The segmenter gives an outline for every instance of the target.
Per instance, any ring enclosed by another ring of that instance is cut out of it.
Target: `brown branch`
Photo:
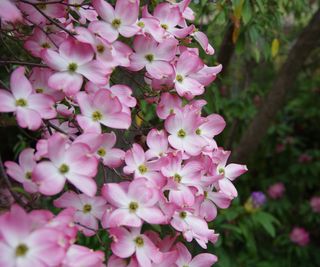
[[[282,67],[270,91],[264,100],[261,108],[256,115],[243,134],[239,144],[233,155],[233,160],[246,161],[256,150],[261,141],[266,134],[269,127],[275,118],[277,113],[285,104],[287,94],[293,87],[295,79],[298,75],[305,61],[313,50],[317,48],[320,40],[320,8],[314,15],[308,24],[301,33],[290,51],[286,61]]]
[[[45,65],[40,63],[26,62],[22,61],[6,60],[0,60],[0,65],[14,64],[19,65],[31,66],[38,67],[49,67]]]

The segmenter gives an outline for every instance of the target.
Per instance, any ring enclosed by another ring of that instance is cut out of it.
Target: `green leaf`
[[[252,16],[252,10],[251,5],[249,0],[246,0],[243,7],[242,14],[242,18],[243,22],[245,25],[251,20]]]
[[[260,211],[260,212],[255,213],[253,216],[254,221],[258,222],[266,231],[271,237],[275,237],[276,231],[274,225],[275,224],[279,224],[279,222],[275,217],[268,213]]]

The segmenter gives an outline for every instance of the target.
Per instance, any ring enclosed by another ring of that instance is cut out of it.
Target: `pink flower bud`
[[[290,240],[294,243],[295,243],[300,246],[307,246],[310,241],[309,233],[303,228],[301,227],[295,227],[290,234]]]
[[[273,199],[277,199],[282,197],[285,191],[285,187],[283,183],[279,182],[277,183],[276,183],[272,185],[268,188],[268,193],[269,197]]]

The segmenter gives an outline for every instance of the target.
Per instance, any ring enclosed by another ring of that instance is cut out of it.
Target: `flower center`
[[[83,213],[88,213],[92,210],[92,206],[89,204],[85,204],[83,207]]]
[[[100,157],[104,157],[106,154],[106,150],[103,148],[99,148],[101,149],[98,149],[97,153]]]
[[[92,113],[92,117],[93,121],[98,121],[102,119],[102,115],[101,112],[97,111],[96,111]]]
[[[180,183],[182,178],[179,174],[176,173],[174,176],[174,181],[178,183]]]
[[[201,129],[197,128],[199,129],[196,129],[195,133],[198,135],[201,135]]]
[[[206,191],[204,191],[204,197],[207,198],[208,196],[208,192]]]
[[[19,98],[21,99],[16,100],[16,106],[24,107],[27,106],[27,101],[25,99]]]
[[[111,24],[113,25],[111,26],[115,29],[118,29],[119,28],[121,24],[121,20],[119,19],[114,19]]]
[[[161,24],[161,26],[164,30],[168,30],[168,28],[169,28],[167,24]]]
[[[176,80],[180,83],[184,82],[183,81],[183,76],[179,74],[177,75],[176,76]]]
[[[36,5],[39,9],[44,10],[48,7],[45,6],[47,5],[43,3],[40,3]]]
[[[140,236],[139,236],[135,238],[134,242],[136,243],[137,247],[142,247],[144,245],[144,241],[142,237]]]
[[[26,245],[22,243],[23,244],[19,244],[16,248],[15,253],[16,257],[21,257],[25,256],[29,249]]]
[[[36,93],[43,93],[44,91],[44,89],[42,88],[38,88],[34,91],[36,91]]]
[[[145,57],[147,61],[151,63],[154,59],[154,55],[152,54],[147,54]]]
[[[139,206],[137,202],[130,202],[129,207],[129,211],[132,213],[136,212],[136,210],[137,210]]]
[[[148,170],[148,168],[143,164],[139,166],[138,169],[141,174],[145,174]]]
[[[42,44],[41,47],[44,48],[50,48],[51,47],[49,43],[46,42]]]
[[[137,23],[137,26],[141,27],[139,28],[144,28],[145,26],[144,22],[140,21]]]
[[[62,164],[59,169],[59,172],[62,174],[64,174],[68,172],[69,170],[69,166],[65,164]]]
[[[225,172],[224,168],[219,168],[218,170],[219,174],[220,174],[224,175],[225,173]]]
[[[179,136],[177,137],[184,138],[186,136],[186,132],[182,129],[180,129],[177,134]]]
[[[101,54],[105,51],[105,47],[104,46],[100,44],[101,45],[98,45],[96,46],[97,52]]]
[[[187,217],[187,213],[185,211],[181,211],[179,214],[179,216],[181,219],[185,219]]]
[[[70,63],[68,66],[69,73],[70,72],[75,72],[77,70],[78,66],[76,63]]]
[[[30,180],[32,176],[32,172],[26,172],[25,174],[25,178],[29,180]]]

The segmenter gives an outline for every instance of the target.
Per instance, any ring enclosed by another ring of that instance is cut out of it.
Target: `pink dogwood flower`
[[[63,247],[59,245],[59,239],[61,235],[57,229],[45,227],[40,227],[33,230],[29,216],[22,208],[16,205],[12,205],[11,210],[0,216],[0,266],[13,267],[51,266],[55,266],[59,265],[65,254],[65,251]]]
[[[12,74],[10,79],[11,93],[5,90],[0,89],[0,112],[14,112],[16,116],[19,126],[23,128],[27,128],[31,130],[37,130],[41,125],[43,119],[50,119],[56,117],[56,112],[53,106],[54,102],[52,98],[48,96],[34,93],[32,86],[29,80],[25,77],[24,73],[25,69],[22,67],[18,67]]]
[[[163,93],[161,96],[160,102],[158,104],[156,108],[156,110],[158,117],[162,119],[166,119],[169,115],[177,113],[176,112],[176,110],[180,110],[182,107],[182,100],[176,95],[175,95],[168,93]]]
[[[103,65],[100,61],[93,60],[94,52],[89,44],[79,42],[76,39],[68,38],[59,46],[59,52],[48,49],[42,51],[41,55],[46,64],[57,72],[50,77],[48,83],[54,90],[62,90],[66,95],[71,96],[75,95],[80,90],[83,83],[83,77],[84,77],[93,82],[101,85],[106,84],[108,80],[107,77],[110,73],[110,70]]]
[[[173,69],[170,61],[174,59],[176,53],[176,49],[178,44],[177,40],[173,39],[165,39],[162,43],[158,44],[153,38],[149,37],[142,36],[138,36],[134,39],[133,46],[135,52],[130,57],[131,62],[130,69],[134,71],[139,71],[145,67],[147,71],[153,78],[158,79],[171,75],[173,73]]]
[[[67,180],[82,192],[92,197],[96,194],[97,186],[93,178],[97,172],[97,167],[98,161],[93,157],[89,155],[91,149],[85,144],[81,143],[69,144],[66,138],[57,132],[48,139],[47,157],[49,160],[42,161],[36,166],[33,173],[35,181],[39,184],[39,191],[45,195],[54,195],[62,191],[66,181]]]
[[[184,266],[192,267],[210,267],[215,263],[216,263],[218,259],[215,255],[207,253],[203,253],[199,254],[193,258],[192,257],[192,256],[188,250],[181,242],[177,243],[175,247],[177,248],[179,257],[178,258],[176,262],[177,267],[186,267]]]
[[[111,128],[122,129],[129,129],[131,122],[131,117],[129,114],[122,112],[122,106],[120,102],[117,97],[112,96],[111,92],[104,89],[100,89],[93,95],[89,95],[84,92],[79,92],[77,95],[77,100],[81,110],[81,115],[77,115],[77,120],[82,129],[83,129],[87,132],[92,132],[101,133],[101,124]]]
[[[128,185],[128,189],[126,190],[120,185],[116,183],[111,183],[105,184],[102,190],[102,194],[107,200],[107,201],[117,208],[112,212],[104,223],[105,227],[114,227],[123,226],[140,227],[144,221],[151,224],[158,224],[164,222],[164,215],[156,205],[159,199],[159,191],[148,183],[147,180],[139,178],[133,181]]]
[[[6,161],[4,165],[7,169],[7,174],[15,180],[23,184],[24,189],[28,192],[33,193],[37,192],[37,187],[36,183],[32,180],[32,173],[34,169],[37,164],[34,157],[34,149],[28,148],[22,151],[19,156],[19,166],[17,163],[10,161]]]
[[[139,31],[139,27],[134,23],[138,20],[139,6],[139,1],[133,0],[134,1],[126,0],[117,0],[116,2],[115,9],[108,3],[103,0],[94,0],[92,4],[95,9],[103,21],[95,21],[89,24],[89,30],[93,32],[98,34],[109,42],[113,42],[118,39],[119,34],[125,37],[132,37]]]
[[[9,0],[2,0],[0,3],[0,17],[2,21],[7,22],[15,23],[23,21],[22,13],[21,12],[17,7],[13,1]]]
[[[310,241],[310,237],[309,232],[304,229],[305,228],[299,227],[294,227],[290,234],[290,240],[294,243],[300,246],[306,246],[308,245]]]
[[[61,208],[73,208],[75,211],[74,216],[74,222],[79,223],[79,227],[86,236],[91,236],[95,234],[94,230],[98,230],[98,223],[101,219],[105,210],[106,206],[106,201],[101,197],[90,197],[84,194],[77,194],[71,191],[66,192],[60,197],[54,201],[54,206]]]
[[[110,234],[113,238],[113,242],[111,244],[111,249],[113,253],[117,256],[121,258],[127,258],[133,255],[135,255],[140,266],[149,267],[153,266],[154,263],[159,263],[162,261],[163,257],[162,253],[159,250],[153,243],[146,235],[140,233],[141,229],[139,228],[131,228],[130,231],[122,227],[117,228],[113,228],[109,230]]]
[[[164,130],[159,131],[155,129],[151,129],[148,134],[146,142],[149,148],[150,149],[146,151],[145,155],[147,159],[154,159],[159,158],[163,156],[167,153],[169,144],[168,145],[168,140],[167,135]]]

